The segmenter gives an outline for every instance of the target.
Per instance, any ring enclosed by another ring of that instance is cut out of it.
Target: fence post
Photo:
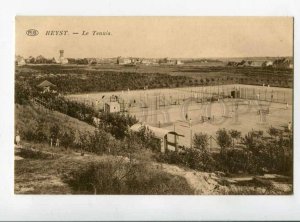
[[[211,152],[212,148],[212,136],[210,136],[210,148],[209,152]]]

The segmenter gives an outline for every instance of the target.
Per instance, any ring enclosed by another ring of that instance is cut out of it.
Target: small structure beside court
[[[104,104],[104,112],[111,113],[116,113],[121,111],[121,108],[119,103],[117,102],[108,102]]]

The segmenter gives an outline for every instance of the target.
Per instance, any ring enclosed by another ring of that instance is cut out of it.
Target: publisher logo
[[[37,36],[39,34],[38,30],[34,29],[30,29],[26,31],[26,34],[29,36]]]

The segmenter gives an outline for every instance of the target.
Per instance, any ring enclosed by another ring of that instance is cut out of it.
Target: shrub
[[[75,135],[74,131],[69,131],[71,132],[64,132],[61,138],[61,145],[66,148],[73,147],[75,139]]]
[[[35,140],[38,142],[47,142],[48,139],[46,133],[43,131],[39,130],[39,132],[38,130],[35,136]]]
[[[215,162],[212,156],[209,152],[196,149],[189,148],[185,149],[181,152],[168,152],[163,154],[159,154],[158,161],[166,162],[170,164],[175,164],[182,165],[188,167],[192,169],[204,171],[211,171],[215,169]]]
[[[44,143],[48,138],[46,134],[41,130],[32,130],[30,129],[23,132],[23,136],[25,140],[39,142]]]
[[[272,137],[275,137],[279,135],[279,130],[273,127],[269,127],[268,132],[267,130],[268,134]]]
[[[118,160],[110,160],[98,163],[92,163],[86,166],[72,172],[70,178],[66,179],[66,181],[73,189],[76,193],[105,194],[192,194],[193,192],[186,182],[186,180],[181,177],[168,174],[169,173],[162,172],[156,169],[155,170],[143,164],[139,163],[128,162],[122,158]]]
[[[58,138],[58,137],[60,133],[60,127],[56,124],[50,127],[50,136],[53,138]]]
[[[19,104],[24,105],[28,104],[30,100],[31,94],[33,94],[32,89],[28,83],[29,82],[20,81],[16,81],[15,86],[15,103]]]
[[[110,133],[117,139],[124,139],[125,135],[126,136],[129,126],[131,126],[137,123],[137,119],[128,115],[124,115],[119,113],[101,113],[99,117],[101,121],[102,126],[100,126],[106,130],[106,131]]]
[[[217,136],[217,142],[220,147],[221,147],[221,151],[225,149],[230,147],[232,143],[231,137],[230,136],[226,129],[222,128],[224,129],[220,129],[216,132]]]
[[[26,149],[21,149],[18,154],[20,156],[24,158],[33,159],[53,159],[53,156],[51,154],[42,152],[37,150],[36,152],[36,150]]]
[[[34,141],[35,139],[35,131],[34,131],[30,129],[26,130],[28,131],[23,132],[22,138],[23,137],[25,138],[23,139],[30,141]]]
[[[209,142],[208,141],[208,136],[207,134],[199,133],[197,134],[195,134],[193,140],[193,144],[194,148],[198,149],[203,150],[203,151],[208,149]]]
[[[87,135],[83,136],[81,136],[81,143],[83,146],[82,148],[87,151],[97,153],[99,154],[104,153],[108,151],[108,147],[110,138],[108,134],[102,130],[100,128],[93,133],[87,133]]]
[[[221,156],[220,154],[221,161],[219,166],[219,170],[231,173],[248,172],[250,171],[249,166],[250,168],[249,160],[250,156],[249,155],[245,150],[239,149],[225,149]]]
[[[136,133],[133,133],[130,135],[133,136],[133,134],[136,134],[139,139],[140,139],[140,143],[141,143],[143,147],[151,149],[151,150],[160,151],[160,145],[161,147],[160,140],[155,138],[154,137],[154,133],[148,128],[144,126],[140,129],[140,131]]]
[[[240,132],[236,130],[230,130],[229,133],[232,139],[232,144],[234,148],[236,140],[238,140],[241,136],[241,132]]]

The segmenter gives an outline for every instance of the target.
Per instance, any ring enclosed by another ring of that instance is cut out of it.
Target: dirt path
[[[182,168],[174,165],[153,163],[156,167],[160,167],[165,172],[185,178],[187,182],[194,191],[194,194],[203,194],[207,195],[214,194],[219,194],[219,190],[221,187],[217,181],[218,178],[215,173],[198,172],[198,171],[187,169]]]

